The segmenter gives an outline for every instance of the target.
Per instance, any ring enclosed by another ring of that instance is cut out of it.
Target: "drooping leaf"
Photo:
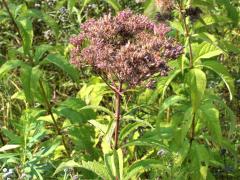
[[[205,61],[202,63],[205,68],[209,69],[218,75],[223,81],[228,89],[229,93],[230,100],[232,100],[234,92],[234,81],[230,74],[229,73],[226,67],[219,63],[219,62],[212,60],[207,60],[209,61]]]
[[[79,80],[79,74],[77,70],[71,65],[67,61],[65,58],[59,55],[55,54],[51,54],[46,57],[46,61],[47,61],[54,64],[60,68],[70,76],[74,81],[78,82]]]

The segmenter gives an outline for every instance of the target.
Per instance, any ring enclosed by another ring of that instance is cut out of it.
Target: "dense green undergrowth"
[[[239,127],[240,91],[240,42],[239,18],[240,10],[240,4],[238,0],[180,0],[173,1],[157,0],[136,1],[132,0],[55,0],[0,0],[0,7],[0,158],[1,179],[110,179],[176,179],[183,180],[191,179],[195,180],[210,179],[240,179],[239,145],[240,133]],[[69,42],[70,37],[77,35],[81,32],[79,25],[91,18],[99,18],[106,14],[116,15],[122,9],[130,9],[134,12],[144,14],[157,23],[164,22],[173,29],[168,33],[169,37],[173,38],[184,46],[184,52],[177,60],[167,62],[170,69],[166,77],[155,76],[153,80],[146,80],[139,86],[128,89],[121,97],[121,110],[118,140],[118,148],[114,147],[114,132],[116,125],[115,109],[116,95],[99,75],[92,72],[91,68],[77,69],[70,64],[70,52],[73,47]]]

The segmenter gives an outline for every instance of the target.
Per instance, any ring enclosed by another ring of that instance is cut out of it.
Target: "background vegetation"
[[[0,0],[0,9],[0,138],[1,142],[0,157],[1,179],[163,179],[240,179],[239,143],[240,135],[239,125],[240,103],[240,48],[240,31],[239,26],[240,2],[236,0],[176,0],[171,8],[164,8],[161,3],[167,3],[171,1],[151,0],[142,1],[124,0],[41,0]],[[143,13],[156,21],[165,21],[173,30],[168,34],[185,46],[185,53],[175,61],[170,61],[171,72],[165,77],[160,77],[153,81],[149,82],[147,87],[141,86],[130,90],[123,96],[119,141],[119,148],[114,151],[112,138],[115,126],[114,94],[100,78],[86,69],[78,72],[69,62],[69,54],[71,47],[69,40],[70,36],[77,35],[80,31],[79,25],[89,18],[97,18],[109,13],[115,14],[126,7],[136,12]]]

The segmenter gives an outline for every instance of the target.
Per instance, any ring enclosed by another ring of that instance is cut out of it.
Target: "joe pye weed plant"
[[[238,85],[234,78],[238,79],[239,66],[239,2],[222,0],[168,0],[124,1],[110,0],[102,1],[90,0],[48,1],[30,0],[22,1],[2,0],[0,4],[0,116],[0,140],[1,144],[0,151],[1,177],[5,179],[138,179],[224,179],[239,177],[238,147],[239,137],[235,112],[238,107]]]

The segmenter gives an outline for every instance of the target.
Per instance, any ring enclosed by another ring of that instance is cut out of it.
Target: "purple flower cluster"
[[[166,35],[170,30],[170,28],[164,24],[156,24],[144,15],[135,14],[129,10],[125,10],[118,13],[118,15],[114,17],[109,15],[106,15],[98,20],[91,19],[82,24],[81,27],[82,32],[77,36],[70,39],[70,42],[74,47],[71,52],[71,63],[80,68],[86,65],[90,65],[97,73],[113,81],[119,81],[123,83],[127,83],[131,86],[135,86],[152,75],[158,73],[162,76],[166,75],[169,70],[169,68],[166,63],[170,59],[176,59],[183,51],[183,47],[172,39],[168,38]]]

